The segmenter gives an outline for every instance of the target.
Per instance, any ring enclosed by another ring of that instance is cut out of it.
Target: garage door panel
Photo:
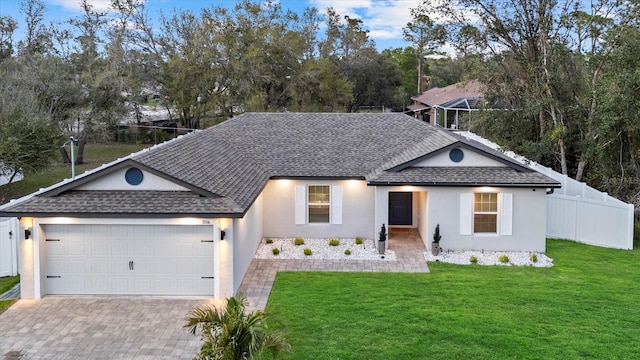
[[[178,273],[182,273],[182,269],[177,268],[175,263],[174,263],[170,261],[164,261],[161,263],[157,263],[153,264],[153,273],[159,275],[174,275]]]
[[[111,246],[111,256],[128,256],[129,252],[129,244],[127,241],[121,240],[112,240],[110,244]]]
[[[110,245],[108,242],[102,241],[91,241],[89,246],[90,248],[90,252],[91,256],[106,256],[110,255],[110,250],[109,252]]]
[[[62,260],[59,260],[49,259],[48,264],[48,271],[50,274],[61,273],[65,273],[66,271],[66,262]]]
[[[88,268],[86,267],[86,263],[84,259],[76,259],[72,260],[68,260],[67,263],[66,271],[65,272],[69,274],[83,274],[87,272]]]
[[[111,270],[110,261],[107,259],[103,260],[93,260],[90,265],[92,274],[100,274],[111,273]]]
[[[101,294],[110,293],[111,291],[111,281],[109,278],[105,277],[95,277],[90,279],[90,291],[88,291],[92,294]]]
[[[200,246],[198,246],[196,255],[200,257],[204,257],[213,258],[214,247],[214,243],[200,243]]]
[[[61,245],[66,248],[66,255],[72,255],[70,256],[77,255],[83,256],[91,253],[85,249],[90,245],[80,239],[63,239],[59,241],[63,244]]]
[[[52,294],[133,294],[156,295],[213,295],[213,281],[200,278],[213,276],[213,255],[214,243],[208,242],[204,243],[200,240],[210,241],[213,237],[213,226],[152,226],[130,225],[44,225],[46,238],[59,238],[60,242],[47,242],[47,257],[46,274],[62,277],[47,279],[47,293]]]
[[[65,293],[65,287],[66,281],[60,278],[48,278],[47,281],[47,290],[49,293],[56,294]]]
[[[88,281],[84,277],[70,276],[67,277],[63,276],[61,280],[66,280],[66,285],[62,294],[94,294],[90,290],[86,283]]]

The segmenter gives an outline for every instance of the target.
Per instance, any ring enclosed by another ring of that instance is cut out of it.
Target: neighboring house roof
[[[99,169],[0,207],[0,216],[49,216],[71,214],[75,216],[178,216],[243,216],[270,178],[363,179],[374,185],[398,184],[439,185],[559,187],[559,183],[534,171],[490,148],[400,113],[246,113],[203,131],[193,133],[137,153]],[[183,187],[189,191],[116,191],[76,190],[77,186],[119,169],[135,166]],[[500,167],[415,168],[415,162],[457,146],[471,149],[508,166]]]
[[[442,105],[442,106],[460,99],[469,99],[478,100],[483,98],[482,83],[476,80],[472,80],[465,83],[458,83],[441,88],[438,87],[430,89],[418,96],[412,98],[416,103],[414,105],[415,109],[410,106],[409,108],[414,111],[420,110],[419,105],[424,104],[429,106]]]

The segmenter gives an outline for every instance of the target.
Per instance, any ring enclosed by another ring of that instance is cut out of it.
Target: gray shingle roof
[[[107,216],[117,214],[155,216],[171,216],[182,215],[199,216],[203,214],[217,214],[229,216],[242,212],[242,208],[229,198],[217,197],[203,197],[187,191],[93,191],[68,191],[53,197],[37,196],[19,205],[16,210],[23,214],[29,214],[33,215],[54,213],[63,216],[82,216],[88,214]]]
[[[451,186],[501,186],[552,187],[557,185],[556,181],[537,172],[522,172],[510,167],[410,167],[397,172],[384,172],[368,181],[374,185],[404,185],[408,184],[417,185]]]
[[[196,132],[136,154],[124,160],[136,162],[160,175],[166,174],[168,179],[192,186],[192,192],[146,192],[140,191],[110,192],[66,191],[74,186],[67,182],[58,192],[49,190],[13,204],[0,208],[0,214],[54,213],[129,214],[228,214],[243,215],[262,190],[269,178],[275,177],[302,178],[362,178],[381,184],[388,182],[414,183],[507,184],[514,186],[552,184],[558,185],[555,181],[526,168],[496,151],[400,113],[370,114],[336,113],[246,113],[205,130]],[[513,169],[502,168],[410,169],[412,160],[457,144],[466,144],[512,165]],[[97,172],[87,176],[101,176]],[[81,203],[84,196],[87,204]],[[125,166],[120,163],[111,166]]]

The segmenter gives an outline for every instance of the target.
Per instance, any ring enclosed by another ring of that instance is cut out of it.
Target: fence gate
[[[18,238],[19,238],[18,229],[18,220],[14,218],[0,218],[0,277],[13,276],[18,274],[18,249],[17,247],[19,243]]]

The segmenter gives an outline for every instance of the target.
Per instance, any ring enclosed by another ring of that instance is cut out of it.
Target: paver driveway
[[[187,333],[182,327],[185,318],[194,305],[220,305],[210,300],[146,297],[74,297],[48,296],[41,300],[20,300],[0,315],[0,359],[183,359],[192,359],[197,353],[200,341],[198,337]]]

